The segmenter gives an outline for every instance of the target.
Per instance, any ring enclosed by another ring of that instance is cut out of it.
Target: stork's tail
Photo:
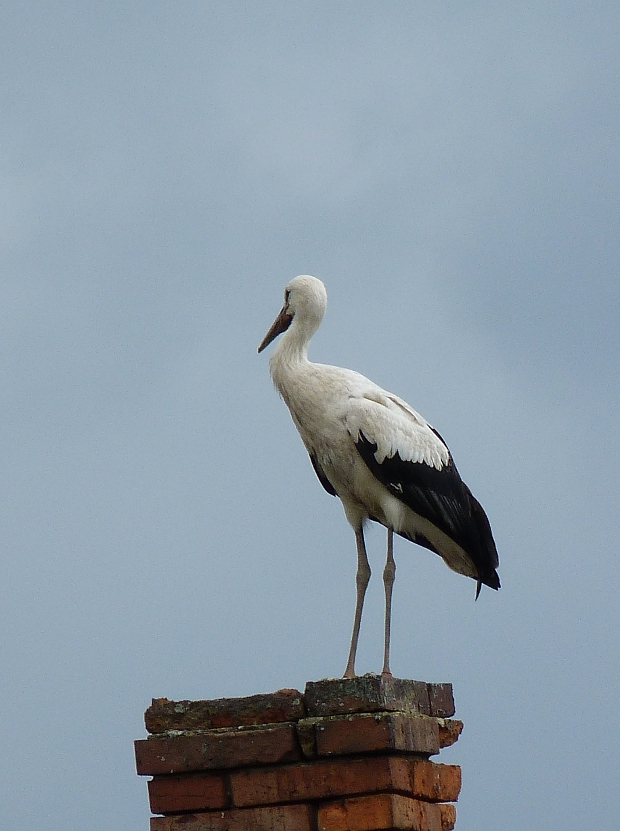
[[[494,568],[493,570],[478,578],[477,583],[475,598],[477,600],[483,584],[497,591],[501,586],[499,576]]]
[[[497,591],[501,586],[499,577],[496,570],[499,565],[499,559],[495,543],[488,518],[483,508],[467,487],[470,499],[472,517],[477,533],[479,554],[477,558],[478,578],[475,599],[479,596],[482,585],[483,584]]]

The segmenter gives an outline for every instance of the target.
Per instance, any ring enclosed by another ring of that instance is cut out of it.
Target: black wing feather
[[[477,569],[480,581],[493,588],[499,588],[499,578],[495,570],[499,564],[498,555],[488,519],[483,509],[461,478],[451,456],[448,463],[440,470],[427,464],[403,460],[398,453],[391,457],[386,457],[380,464],[376,458],[377,444],[370,441],[360,432],[356,446],[362,458],[372,473],[388,490],[416,513],[430,522],[464,549],[471,558]],[[412,540],[436,552],[435,547],[423,536]]]
[[[336,496],[337,494],[331,483],[320,466],[315,456],[311,452],[309,455],[314,470],[319,480],[326,491],[331,495]]]

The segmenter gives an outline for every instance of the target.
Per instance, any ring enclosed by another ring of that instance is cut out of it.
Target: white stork
[[[345,677],[353,677],[364,597],[371,573],[362,530],[367,519],[379,522],[387,528],[387,560],[383,575],[385,590],[385,638],[383,674],[390,675],[389,658],[392,589],[396,570],[393,555],[393,532],[438,554],[452,570],[477,580],[476,599],[482,584],[499,589],[498,556],[487,515],[460,477],[442,436],[403,400],[379,387],[361,374],[347,369],[309,362],[307,355],[309,342],[322,321],[328,298],[322,281],[307,275],[294,278],[285,288],[284,306],[259,347],[259,354],[280,334],[286,332],[270,359],[270,370],[275,385],[287,405],[323,488],[341,499],[345,514],[355,533],[358,562],[356,579],[357,599],[352,636]]]

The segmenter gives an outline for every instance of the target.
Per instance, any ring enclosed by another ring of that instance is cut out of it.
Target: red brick
[[[230,776],[232,802],[235,807],[272,804],[309,800],[382,791],[392,791],[409,792],[411,787],[411,775],[408,760],[402,757],[384,757],[322,761],[279,768],[233,771]]]
[[[319,807],[318,818],[318,831],[449,831],[449,826],[443,828],[442,807],[452,807],[423,802],[396,794],[378,794],[341,800]]]
[[[276,726],[238,730],[214,731],[196,734],[149,738],[135,742],[136,764],[138,775],[152,775],[178,773],[211,769],[293,762],[302,758],[294,724],[283,724]]]
[[[224,779],[222,775],[210,773],[157,777],[148,782],[151,813],[160,814],[179,813],[185,811],[195,811],[221,809],[226,808],[226,796]]]
[[[307,805],[297,804],[295,805],[266,807],[213,812],[196,814],[185,814],[178,816],[151,818],[150,831],[312,831],[316,828],[314,819],[315,809]]]
[[[342,717],[325,718],[315,721],[316,751],[319,756],[343,755],[394,750],[398,751],[431,755],[440,752],[438,720],[415,714],[391,713],[379,713],[377,714],[360,714]]]
[[[152,704],[145,712],[145,720],[146,728],[149,733],[162,733],[172,730],[187,730],[219,728],[271,723],[294,722],[306,715],[303,697],[299,691],[285,688],[274,693],[237,698],[191,701],[172,701],[165,698],[153,699]]]
[[[269,769],[237,771],[232,773],[230,779],[233,805],[237,807],[274,804],[377,792],[396,792],[418,799],[432,801],[452,801],[458,798],[460,787],[460,767],[449,765],[438,765],[426,760],[414,760],[403,757],[382,756],[347,760],[336,760]]]
[[[418,799],[432,801],[452,801],[458,799],[461,783],[460,767],[456,766],[436,764],[426,760],[415,760],[400,756],[381,756],[375,757],[321,761],[277,768],[234,771],[229,775],[233,806],[240,807],[274,804],[380,792],[395,792]]]
[[[458,720],[446,718],[441,718],[437,720],[439,729],[439,735],[440,747],[443,748],[453,745],[459,738],[463,729],[463,722]]]
[[[424,682],[396,678],[370,673],[352,678],[326,679],[316,682],[307,682],[305,690],[305,698],[309,716],[328,716],[362,712],[367,713],[382,711],[416,711],[427,715],[431,714],[428,685]]]
[[[461,789],[461,770],[459,766],[434,763],[427,760],[410,760],[412,775],[412,795],[419,799],[435,802],[453,802],[457,800]]]

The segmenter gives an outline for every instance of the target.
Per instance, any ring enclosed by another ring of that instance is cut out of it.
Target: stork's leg
[[[385,634],[384,661],[382,675],[392,676],[389,665],[391,614],[392,590],[395,577],[396,567],[393,555],[393,529],[388,528],[387,535],[387,558],[385,568],[383,574],[383,578],[385,589]]]
[[[347,666],[344,675],[345,678],[355,677],[355,661],[364,599],[371,573],[366,551],[362,527],[355,531],[357,550],[358,563],[356,576],[357,598],[353,630]]]

